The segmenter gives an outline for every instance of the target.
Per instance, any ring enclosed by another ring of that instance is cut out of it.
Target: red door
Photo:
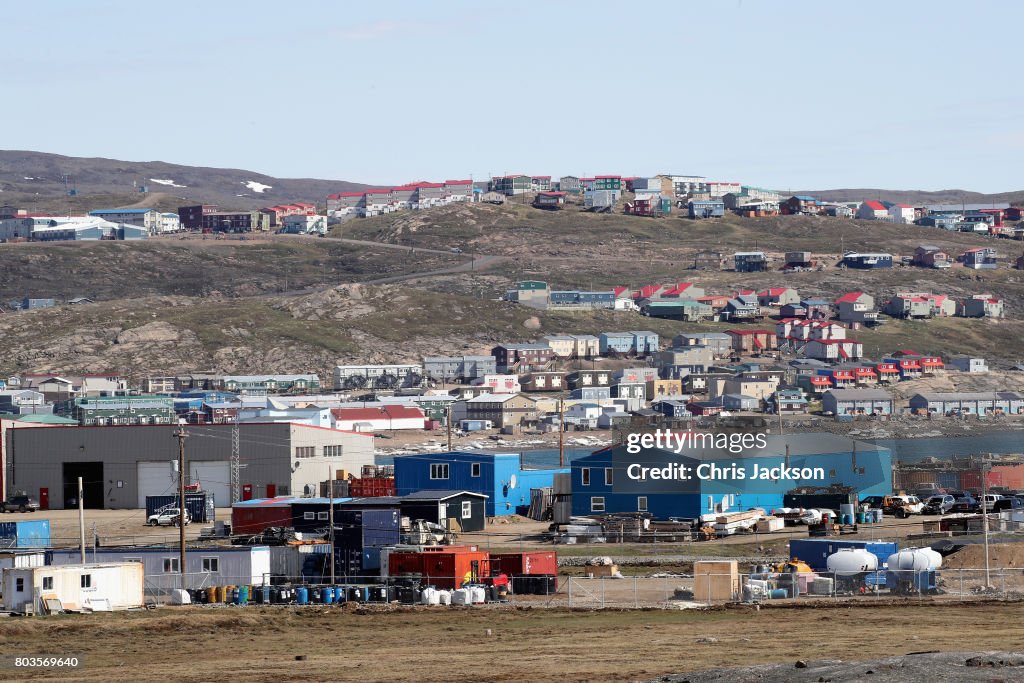
[[[252,499],[253,488],[251,484],[244,484],[242,490],[242,500],[247,501]]]
[[[44,488],[40,488],[39,497],[40,510],[49,510],[49,497],[48,488],[42,487]]]
[[[266,484],[266,498],[272,498],[276,497],[276,484]]]

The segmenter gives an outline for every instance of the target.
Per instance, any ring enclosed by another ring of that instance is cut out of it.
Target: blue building
[[[626,354],[633,350],[634,344],[634,337],[632,332],[604,332],[599,335],[599,352],[603,355],[607,355],[610,351],[615,353]]]
[[[718,200],[691,200],[688,205],[689,213],[689,218],[693,219],[714,218],[723,217],[725,214],[725,206],[724,201]]]
[[[487,496],[486,515],[490,517],[515,514],[517,507],[530,505],[530,489],[553,486],[554,475],[568,473],[570,468],[534,469],[523,469],[520,453],[461,452],[460,451],[398,456],[394,458],[396,494],[402,496],[422,491],[445,491],[452,490],[467,491]]]
[[[607,386],[602,387],[583,387],[572,390],[569,397],[570,400],[575,400],[594,401],[611,398],[611,388]]]
[[[659,334],[651,331],[634,331],[629,332],[632,337],[632,350],[639,355],[647,355],[658,352],[660,348]]]
[[[671,451],[652,449],[633,455],[627,454],[623,445],[605,449],[571,461],[572,515],[577,516],[624,512],[647,512],[657,519],[673,517],[690,518],[721,511],[740,511],[759,506],[767,511],[782,507],[785,493],[799,486],[829,486],[835,484],[850,486],[862,496],[892,494],[891,453],[889,449],[831,434],[809,433],[789,435],[768,435],[766,448],[733,455],[717,450],[687,450],[680,456]],[[735,464],[751,476],[755,468],[817,468],[823,477],[800,479],[694,479],[669,490],[665,481],[630,481],[628,469],[631,463],[661,467],[663,462],[679,462],[690,466],[707,465],[728,468]]]
[[[870,269],[893,268],[893,258],[891,254],[883,253],[869,253],[847,252],[843,257],[842,264],[848,268],[865,269]]]

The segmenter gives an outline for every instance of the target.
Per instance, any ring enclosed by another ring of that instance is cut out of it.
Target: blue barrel
[[[369,602],[371,598],[371,591],[368,586],[361,589],[361,602]]]
[[[249,600],[249,586],[244,585],[239,587],[238,592],[238,605],[246,605]]]
[[[783,588],[777,588],[771,590],[769,594],[770,599],[783,599],[788,597],[788,593],[787,589]]]
[[[261,599],[262,604],[269,604],[271,601],[271,587],[267,586],[260,587]]]
[[[856,520],[858,524],[868,523],[867,522],[866,514],[863,512],[856,512]]]
[[[308,600],[309,596],[307,587],[303,586],[300,586],[295,589],[296,602],[300,605],[304,605],[308,604]]]
[[[236,587],[230,590],[230,596],[229,600],[230,604],[239,604],[240,594],[240,589]]]
[[[324,604],[331,604],[334,602],[333,587],[320,587],[320,601]]]

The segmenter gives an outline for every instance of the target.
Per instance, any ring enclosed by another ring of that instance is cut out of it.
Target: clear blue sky
[[[2,148],[249,169],[281,177],[322,177],[379,184],[517,172],[549,175],[689,173],[782,189],[857,187],[1005,191],[1023,188],[1024,106],[1018,26],[1024,25],[1024,2],[772,2],[765,0],[624,3],[592,0],[575,2],[238,2],[52,1],[7,3],[0,53],[4,70]]]

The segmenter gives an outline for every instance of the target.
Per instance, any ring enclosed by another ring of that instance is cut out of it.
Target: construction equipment
[[[420,519],[410,521],[408,532],[403,529],[402,544],[422,546],[451,545],[457,541],[457,535],[438,524]]]
[[[771,567],[775,573],[813,573],[814,570],[805,562],[796,558],[780,562]]]

